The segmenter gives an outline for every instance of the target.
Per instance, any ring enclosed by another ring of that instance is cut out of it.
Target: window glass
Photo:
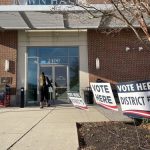
[[[27,78],[28,76],[27,81],[27,99],[30,101],[37,101],[37,65],[36,61],[37,63],[37,58],[29,58],[28,61],[28,67]]]
[[[70,90],[73,91],[79,91],[79,58],[77,57],[71,57],[69,58],[70,72]]]
[[[79,54],[78,47],[71,47],[73,48],[69,48],[69,56],[79,56]]]
[[[78,57],[69,57],[69,64],[72,66],[76,66],[79,62],[78,61]]]
[[[79,51],[78,47],[32,47],[28,48],[28,62],[27,81],[27,98],[28,102],[33,101],[37,101],[37,78],[38,74],[37,69],[40,64],[61,65],[65,65],[69,66],[69,79],[70,83],[69,87],[71,91],[79,91]]]
[[[45,57],[40,57],[39,59],[39,63],[42,64],[50,64],[48,56],[47,58]]]
[[[79,91],[79,69],[78,65],[74,66],[70,66],[70,91]]]
[[[28,51],[28,57],[38,56],[37,55],[37,49],[35,48],[29,48]]]
[[[62,47],[58,48],[52,48],[54,47],[50,48],[39,48],[39,56],[43,58],[48,56],[52,57],[59,56],[68,56],[68,48],[60,48]]]
[[[50,57],[49,61],[51,65],[52,64],[68,64],[68,57]]]

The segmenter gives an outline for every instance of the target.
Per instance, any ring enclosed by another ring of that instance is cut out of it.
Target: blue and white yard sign
[[[118,83],[117,85],[117,89],[120,102],[123,113],[134,118],[144,117],[145,118],[150,118],[150,81],[131,81],[133,82],[128,82]]]

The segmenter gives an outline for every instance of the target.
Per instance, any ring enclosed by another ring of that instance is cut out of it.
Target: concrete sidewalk
[[[95,106],[90,106],[88,111],[75,108],[70,105],[58,105],[58,106],[41,109],[38,107],[15,108],[0,108],[0,150],[10,150],[8,149],[15,150],[78,150],[78,139],[76,126],[76,122],[91,122],[108,121],[110,120],[101,113]]]

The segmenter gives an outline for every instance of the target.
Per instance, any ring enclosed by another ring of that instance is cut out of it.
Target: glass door
[[[67,97],[68,82],[67,73],[67,67],[65,66],[56,66],[54,67],[54,71],[55,87],[55,98],[59,103],[59,101],[62,102],[66,103],[68,102]]]
[[[41,65],[40,70],[40,75],[43,71],[46,77],[47,76],[49,79],[50,80],[52,80],[53,79],[52,66],[47,65],[49,66],[45,65]]]
[[[39,78],[42,72],[44,72],[45,76],[47,76],[52,83],[53,79],[53,67],[49,65],[41,65],[39,71]],[[53,93],[49,93],[49,99],[52,99],[53,97]],[[40,95],[41,97],[40,92],[41,91],[38,91],[39,95],[38,98],[40,102]],[[41,89],[39,88],[38,88],[39,90]],[[39,80],[37,81],[39,82]],[[39,83],[38,84],[39,87]]]
[[[43,71],[47,77],[52,81],[53,88],[52,99],[56,100],[55,101],[55,103],[68,103],[67,92],[68,88],[69,89],[68,85],[69,80],[68,75],[68,67],[64,65],[41,65],[40,68],[40,73],[39,71],[40,75]]]

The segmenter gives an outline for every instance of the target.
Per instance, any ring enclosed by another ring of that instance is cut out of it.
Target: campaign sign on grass
[[[94,93],[95,102],[100,105],[104,107],[105,108],[112,110],[118,111],[118,108],[115,101],[114,96],[112,92],[112,90],[110,84],[111,83],[90,83],[92,89],[93,95]]]
[[[150,81],[133,81],[131,82],[125,82],[117,84],[117,89],[120,102],[123,113],[134,118],[144,117],[145,118],[150,118]]]
[[[82,109],[88,109],[87,105],[85,103],[81,97],[79,93],[71,92],[67,92],[68,96],[70,100],[74,106]]]

